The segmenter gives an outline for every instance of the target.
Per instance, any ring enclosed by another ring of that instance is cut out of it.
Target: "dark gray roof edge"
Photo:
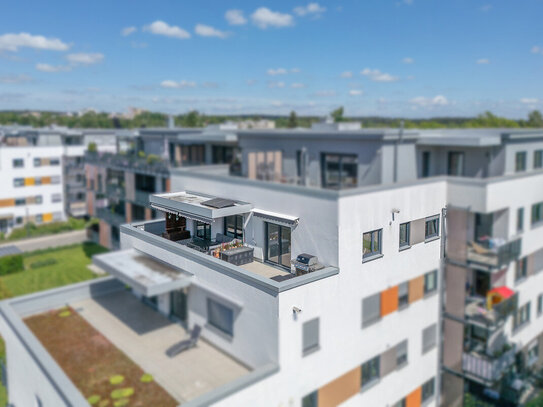
[[[276,373],[280,370],[278,365],[274,363],[270,363],[259,367],[247,374],[233,381],[216,388],[194,399],[182,404],[182,407],[206,407],[223,399],[230,395],[249,387],[254,384]]]
[[[258,275],[234,265],[199,252],[140,229],[134,226],[144,225],[147,222],[140,222],[132,224],[125,224],[120,227],[121,232],[168,251],[181,256],[232,277],[264,292],[271,295],[276,295],[282,292],[325,278],[339,274],[339,268],[330,266],[320,270],[301,276],[280,282]]]
[[[0,315],[39,368],[54,388],[61,399],[65,402],[67,406],[84,406],[88,404],[84,397],[48,352],[25,324],[22,319],[20,314],[16,309],[17,305],[24,303],[38,302],[34,306],[28,308],[40,308],[47,304],[52,304],[48,301],[43,301],[49,296],[57,297],[60,294],[65,294],[71,291],[79,291],[86,286],[89,287],[103,285],[105,289],[104,294],[111,291],[111,282],[119,283],[114,279],[108,277],[76,284],[5,300],[0,302]]]

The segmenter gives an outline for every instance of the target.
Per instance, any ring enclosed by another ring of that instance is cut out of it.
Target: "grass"
[[[145,383],[141,381],[144,371],[96,330],[83,318],[73,310],[69,316],[62,318],[58,315],[67,309],[59,309],[27,318],[25,322],[30,329],[60,366],[86,399],[92,398],[96,405],[105,404],[104,400],[109,400],[108,406],[125,405],[136,407],[158,406],[167,407],[174,407],[179,404],[161,387],[153,381]],[[112,384],[110,379],[117,376],[121,376],[125,379],[120,383]]]
[[[87,267],[91,262],[92,255],[107,252],[105,248],[94,243],[86,243],[32,252],[24,254],[25,271],[0,277],[0,299],[27,294],[92,279],[97,277]],[[46,264],[41,267],[31,268],[37,261]]]
[[[66,221],[54,222],[38,225],[31,222],[24,226],[13,230],[7,238],[2,234],[0,234],[0,240],[4,241],[13,241],[17,240],[43,236],[77,230],[81,230],[95,221],[93,220],[89,222],[83,219],[70,218]]]

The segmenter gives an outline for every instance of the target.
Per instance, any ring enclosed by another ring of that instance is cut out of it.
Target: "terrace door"
[[[183,322],[186,322],[187,310],[187,298],[186,293],[182,290],[178,290],[176,291],[172,291],[170,295],[171,297],[171,316],[176,318]]]
[[[271,223],[266,223],[267,243],[267,261],[271,263],[276,264],[283,267],[290,268],[291,252],[291,228]]]

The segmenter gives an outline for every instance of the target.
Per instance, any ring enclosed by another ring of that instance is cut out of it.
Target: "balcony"
[[[135,155],[106,153],[98,153],[86,152],[85,157],[85,161],[90,164],[123,171],[130,170],[128,171],[152,175],[156,175],[169,176],[169,167],[168,163],[160,159],[156,160],[151,160],[147,158]]]
[[[494,269],[495,270],[500,269],[512,261],[517,260],[519,257],[521,252],[522,238],[516,238],[508,242],[501,239],[489,239],[484,242],[468,242],[467,261],[473,264],[490,270]]]
[[[506,344],[502,350],[491,356],[478,351],[464,352],[462,356],[462,367],[465,375],[485,385],[490,386],[502,378],[504,374],[515,362],[515,358],[516,350],[514,345]]]
[[[493,293],[492,289],[487,296],[487,298],[475,297],[467,297],[466,301],[465,314],[466,320],[476,325],[489,329],[500,328],[509,316],[513,315],[517,307],[518,299],[518,293],[515,293],[509,297],[504,299],[499,302],[493,302],[496,297]]]
[[[107,208],[97,208],[96,214],[99,219],[103,220],[109,224],[114,225],[120,225],[126,223],[125,215],[115,212],[111,208],[105,207]]]
[[[121,199],[125,197],[125,191],[124,187],[118,184],[107,184],[106,187],[106,192],[109,197],[114,197],[118,199]]]

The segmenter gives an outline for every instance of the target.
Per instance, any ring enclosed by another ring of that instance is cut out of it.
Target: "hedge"
[[[15,273],[24,270],[23,256],[20,254],[12,255],[0,257],[0,275],[5,275]]]

